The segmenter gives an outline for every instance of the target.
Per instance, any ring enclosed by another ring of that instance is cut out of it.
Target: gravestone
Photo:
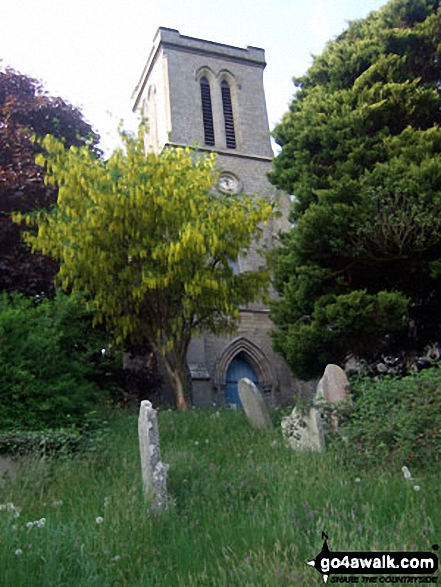
[[[304,414],[296,406],[290,415],[283,418],[281,423],[282,431],[285,440],[290,447],[295,450],[310,450],[320,452],[325,448],[325,443],[320,412],[315,408],[308,409]]]
[[[141,402],[138,423],[138,430],[141,462],[142,480],[145,494],[151,502],[151,508],[155,510],[167,509],[168,499],[166,483],[166,478],[168,466],[163,464],[161,460],[157,419],[156,411],[152,407],[151,402],[145,400]]]
[[[0,479],[8,478],[12,480],[15,479],[17,473],[20,467],[19,462],[15,459],[6,455],[0,455]]]
[[[350,396],[349,391],[349,382],[344,370],[338,366],[330,363],[326,368],[323,375],[318,384],[315,397],[315,403],[320,410],[321,406],[325,414],[325,407],[331,408],[328,412],[330,419],[330,424],[333,431],[336,433],[339,427],[337,406],[333,406],[342,402],[348,401]]]
[[[267,407],[261,393],[254,383],[249,378],[243,378],[238,381],[238,387],[239,397],[242,403],[244,410],[251,425],[256,428],[272,428],[273,426]]]
[[[330,363],[326,368],[323,375],[318,384],[316,394],[316,399],[323,400],[327,403],[335,403],[349,399],[349,382],[343,369],[338,366]]]

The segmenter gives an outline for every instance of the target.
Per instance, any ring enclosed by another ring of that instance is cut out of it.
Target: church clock
[[[219,190],[224,193],[229,194],[235,195],[240,191],[241,187],[239,179],[233,174],[228,172],[223,172],[219,177],[217,185]]]

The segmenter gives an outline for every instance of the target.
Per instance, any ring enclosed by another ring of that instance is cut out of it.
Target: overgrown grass
[[[137,414],[120,413],[111,423],[105,449],[99,454],[39,462],[29,460],[13,482],[3,482],[0,489],[0,504],[13,503],[20,511],[19,518],[12,507],[0,510],[0,580],[2,587],[150,587],[323,585],[319,574],[304,563],[320,551],[322,530],[328,533],[330,550],[375,551],[430,550],[440,539],[440,469],[426,472],[418,480],[419,491],[414,491],[414,483],[405,482],[400,469],[386,470],[380,466],[362,471],[343,464],[336,453],[298,454],[284,447],[279,427],[268,432],[251,430],[243,412],[224,411],[159,412],[159,422],[163,460],[170,464],[168,487],[172,499],[169,510],[161,514],[150,514],[142,493],[137,432]],[[27,524],[42,519],[46,521],[28,528]]]

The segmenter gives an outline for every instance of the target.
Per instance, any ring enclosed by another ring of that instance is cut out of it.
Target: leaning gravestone
[[[321,420],[321,416],[317,409],[312,408],[303,413],[296,407],[289,416],[282,418],[281,426],[283,435],[287,443],[292,449],[301,451],[304,450],[310,450],[320,452],[325,448],[325,443]]]
[[[168,499],[166,483],[167,466],[162,463],[160,453],[159,436],[156,412],[152,407],[151,402],[145,400],[141,402],[138,423],[138,429],[142,475],[142,479],[145,493],[148,499],[151,500],[151,506],[153,510],[167,509]]]
[[[247,378],[241,378],[238,383],[238,387],[239,397],[242,403],[244,410],[251,425],[256,428],[272,428],[273,426],[267,407],[261,393],[254,383]]]

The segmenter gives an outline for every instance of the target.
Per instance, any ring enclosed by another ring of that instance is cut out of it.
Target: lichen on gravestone
[[[283,435],[288,445],[294,450],[304,451],[302,450],[322,451],[325,447],[325,443],[320,414],[317,409],[313,407],[306,411],[306,412],[295,407],[289,416],[282,418],[281,426]]]
[[[145,495],[151,502],[151,509],[156,510],[162,510],[167,508],[168,500],[166,481],[168,466],[161,462],[161,457],[159,439],[159,435],[156,412],[153,408],[151,402],[146,400],[141,402],[138,423],[138,428],[140,452],[142,477],[143,486]]]

